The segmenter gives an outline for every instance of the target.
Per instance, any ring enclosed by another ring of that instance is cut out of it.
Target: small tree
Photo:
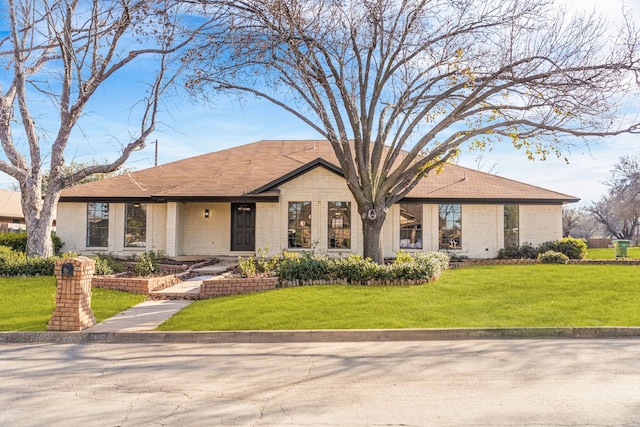
[[[225,9],[225,31],[209,36],[187,59],[194,69],[189,85],[197,94],[205,87],[261,97],[285,109],[330,141],[362,219],[364,255],[382,262],[381,230],[389,208],[410,193],[419,181],[455,158],[463,145],[479,148],[503,139],[526,151],[527,157],[545,159],[550,153],[560,154],[566,136],[612,135],[639,130],[637,122],[625,122],[619,112],[622,95],[637,90],[639,37],[630,23],[615,33],[607,33],[608,24],[594,16],[569,17],[545,0],[424,0],[410,1],[254,0],[248,1],[200,0],[212,10]]]
[[[80,1],[74,0],[7,0],[0,11],[8,25],[8,36],[0,39],[0,67],[4,73],[0,81],[0,141],[6,159],[0,161],[0,170],[16,179],[19,184],[28,237],[27,255],[49,256],[53,254],[50,235],[57,204],[61,190],[93,175],[113,172],[123,165],[133,151],[143,148],[146,140],[155,129],[160,97],[174,81],[177,69],[170,68],[171,55],[180,52],[199,28],[184,33],[180,24],[180,14],[188,12],[174,2],[159,0]],[[86,106],[95,96],[99,88],[114,80],[124,68],[139,62],[144,57],[154,60],[146,96],[140,102],[143,108],[139,120],[140,127],[122,147],[112,162],[86,164],[82,168],[69,170],[64,157],[72,131],[79,126]],[[37,110],[43,100],[52,107],[46,115]],[[55,120],[53,127],[45,120]]]

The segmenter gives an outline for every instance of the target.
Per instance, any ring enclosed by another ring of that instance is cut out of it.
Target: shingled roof
[[[316,167],[323,167],[341,175],[339,164],[329,142],[322,140],[279,140],[275,141],[261,141],[194,157],[65,189],[59,201],[159,201],[275,201],[279,198],[278,185]],[[408,200],[430,202],[519,203],[569,203],[579,201],[575,197],[474,170],[454,165],[447,165],[441,173],[431,173],[416,186],[409,195]]]

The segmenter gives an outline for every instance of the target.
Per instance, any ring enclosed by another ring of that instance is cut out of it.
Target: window
[[[288,248],[311,248],[311,202],[289,202],[288,209]]]
[[[124,247],[133,247],[144,248],[146,245],[146,205],[141,203],[127,203],[125,206],[125,216],[126,220],[125,224]]]
[[[350,249],[351,245],[351,229],[350,225],[351,219],[351,211],[350,202],[328,202],[328,249]]]
[[[439,249],[446,250],[461,250],[461,205],[457,204],[444,204],[439,206]]]
[[[400,203],[400,249],[423,249],[422,236],[422,217],[423,205],[414,203]]]
[[[513,247],[519,247],[519,205],[510,204],[506,204],[504,207],[504,248]]]
[[[109,212],[109,203],[87,203],[87,247],[108,247]]]

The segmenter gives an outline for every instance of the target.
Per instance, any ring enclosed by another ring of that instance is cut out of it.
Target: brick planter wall
[[[279,279],[276,277],[255,277],[253,278],[214,279],[203,280],[200,290],[199,299],[204,299],[216,297],[250,293],[268,290],[272,290],[277,288]]]
[[[121,277],[115,275],[105,276],[94,276],[92,280],[92,286],[108,289],[124,291],[139,294],[147,294],[152,291],[160,290],[177,284],[180,280],[174,274],[165,276],[143,278]]]

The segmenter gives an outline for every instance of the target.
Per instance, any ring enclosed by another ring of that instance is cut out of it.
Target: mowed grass
[[[44,331],[55,307],[56,278],[52,277],[31,277],[29,278],[0,278],[0,331]],[[147,296],[115,291],[94,288],[92,298],[92,309],[98,323],[144,300]]]
[[[165,331],[246,330],[416,328],[497,327],[633,326],[640,326],[640,284],[637,266],[585,265],[517,265],[513,266],[478,266],[447,271],[435,283],[406,287],[376,287],[337,285],[306,286],[199,301],[187,307],[158,328]]]
[[[615,259],[615,248],[588,248],[586,259],[598,260],[609,259]],[[640,259],[640,247],[627,247],[627,257],[631,259]]]

